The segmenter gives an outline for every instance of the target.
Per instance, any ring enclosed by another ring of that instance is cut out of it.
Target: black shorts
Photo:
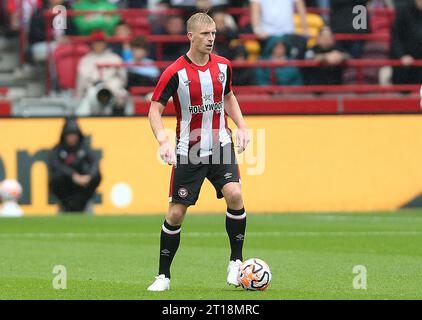
[[[223,198],[222,189],[225,184],[232,182],[240,183],[240,174],[234,150],[233,143],[229,143],[222,147],[218,147],[213,150],[213,155],[196,159],[192,161],[185,156],[177,155],[177,166],[172,171],[170,185],[169,202],[190,205],[194,205],[198,199],[201,187],[206,177],[212,183],[216,191],[217,199]]]

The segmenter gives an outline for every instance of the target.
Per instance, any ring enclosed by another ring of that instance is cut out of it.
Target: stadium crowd
[[[162,68],[155,66],[156,61],[173,61],[188,50],[188,42],[166,42],[148,41],[152,35],[182,36],[186,34],[185,19],[194,12],[207,10],[216,22],[217,36],[214,52],[235,62],[254,61],[282,62],[289,60],[305,60],[318,62],[318,67],[308,68],[293,66],[234,68],[234,85],[331,85],[356,83],[356,71],[352,68],[348,68],[344,62],[350,59],[401,59],[402,67],[374,69],[365,68],[364,81],[369,84],[388,83],[401,84],[422,83],[422,67],[411,67],[414,61],[422,58],[422,0],[230,0],[56,0],[2,0],[2,29],[11,35],[17,34],[22,26],[26,28],[27,42],[26,59],[30,64],[48,63],[55,90],[65,89],[63,78],[69,77],[61,60],[67,48],[80,46],[76,80],[67,87],[74,87],[76,95],[89,101],[93,88],[104,89],[100,99],[105,105],[112,106],[106,114],[122,115],[122,107],[127,101],[129,88],[139,86],[155,86]],[[65,28],[46,28],[47,19],[43,14],[45,9],[51,9],[60,4],[68,9],[87,11],[86,14],[70,15],[67,19]],[[336,34],[356,35],[367,34],[390,34],[390,41],[384,42],[357,40],[336,40]],[[360,5],[370,9],[369,20],[358,29],[354,23],[357,14],[354,8]],[[98,68],[97,64],[126,63],[135,64],[119,70],[111,68]],[[149,15],[131,15],[127,9],[151,9]],[[87,108],[82,102],[79,115],[95,114],[95,107]],[[177,14],[159,14],[162,9],[180,9]],[[90,44],[75,42],[75,36],[85,36]],[[240,14],[231,14],[229,8],[247,8]],[[380,8],[389,9],[395,14],[395,19],[384,11],[375,11]],[[96,10],[113,10],[113,14],[97,14]],[[17,15],[21,6],[23,15]],[[256,35],[246,38],[241,35]],[[49,59],[52,51],[54,59]]]

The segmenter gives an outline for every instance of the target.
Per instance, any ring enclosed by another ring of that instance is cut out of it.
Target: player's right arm
[[[171,145],[165,132],[165,129],[162,120],[162,113],[165,107],[164,105],[156,101],[152,101],[150,107],[148,116],[151,127],[154,134],[160,146],[160,156],[162,160],[166,163],[170,165],[176,165],[176,157],[175,152]]]
[[[178,84],[178,78],[177,73],[172,72],[172,68],[168,68],[163,73],[160,78],[153,94],[148,117],[153,132],[160,146],[160,156],[163,161],[171,165],[176,165],[176,157],[174,149],[171,145],[165,132],[165,129],[162,120],[162,114],[169,99],[177,92]]]

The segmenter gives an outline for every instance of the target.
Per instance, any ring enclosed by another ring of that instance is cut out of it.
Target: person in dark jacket
[[[369,19],[369,14],[365,16],[367,19],[366,28],[355,28],[353,21],[358,18],[358,13],[354,13],[354,8],[357,6],[366,6],[370,0],[336,0],[334,1],[330,1],[331,12],[330,17],[330,24],[333,32],[343,34],[366,34],[370,32],[369,28],[370,24]],[[338,47],[344,51],[348,52],[353,58],[358,59],[362,57],[363,51],[364,41],[346,41],[338,41]],[[360,18],[356,20],[360,22]]]
[[[62,25],[61,28],[50,28],[46,29],[47,20],[52,25],[52,18],[48,18],[44,17],[44,12],[51,11],[54,7],[62,5],[69,10],[69,6],[65,0],[48,0],[42,7],[33,12],[30,19],[29,27],[28,40],[30,47],[30,59],[34,62],[42,62],[48,60],[50,56],[47,40],[49,40],[51,51],[59,44],[67,41],[67,36],[74,35],[77,33],[72,19],[68,18],[66,20],[66,26]],[[47,29],[48,33],[49,39],[47,39]],[[57,15],[56,22],[58,17]]]
[[[314,67],[304,68],[305,82],[308,85],[338,85],[342,84],[343,72],[345,67],[343,63],[351,57],[348,54],[338,49],[336,45],[336,41],[334,35],[329,27],[325,26],[320,32],[318,36],[316,45],[306,53],[306,59],[320,63],[319,67]]]
[[[392,30],[391,54],[393,59],[400,59],[404,68],[394,68],[393,77],[393,83],[400,84],[418,84],[422,83],[422,67],[411,67],[415,60],[422,59],[422,0],[413,0],[408,4],[397,9],[396,18]]]
[[[93,151],[88,144],[85,137],[80,129],[76,119],[71,118],[66,120],[61,134],[60,141],[50,153],[49,160],[49,167],[50,179],[49,184],[51,192],[58,198],[60,205],[60,211],[67,212],[82,212],[86,210],[89,202],[94,195],[96,189],[101,181],[98,160]]]

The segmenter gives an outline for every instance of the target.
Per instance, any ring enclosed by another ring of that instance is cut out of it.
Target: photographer
[[[83,98],[83,101],[76,111],[76,115],[80,116],[99,115],[123,115],[128,94],[125,88],[127,80],[127,72],[125,68],[121,67],[110,67],[98,68],[97,64],[119,64],[123,63],[121,57],[111,51],[107,46],[106,38],[104,32],[100,31],[95,31],[90,35],[91,45],[91,51],[82,57],[78,65],[77,84],[76,93],[79,98]]]

